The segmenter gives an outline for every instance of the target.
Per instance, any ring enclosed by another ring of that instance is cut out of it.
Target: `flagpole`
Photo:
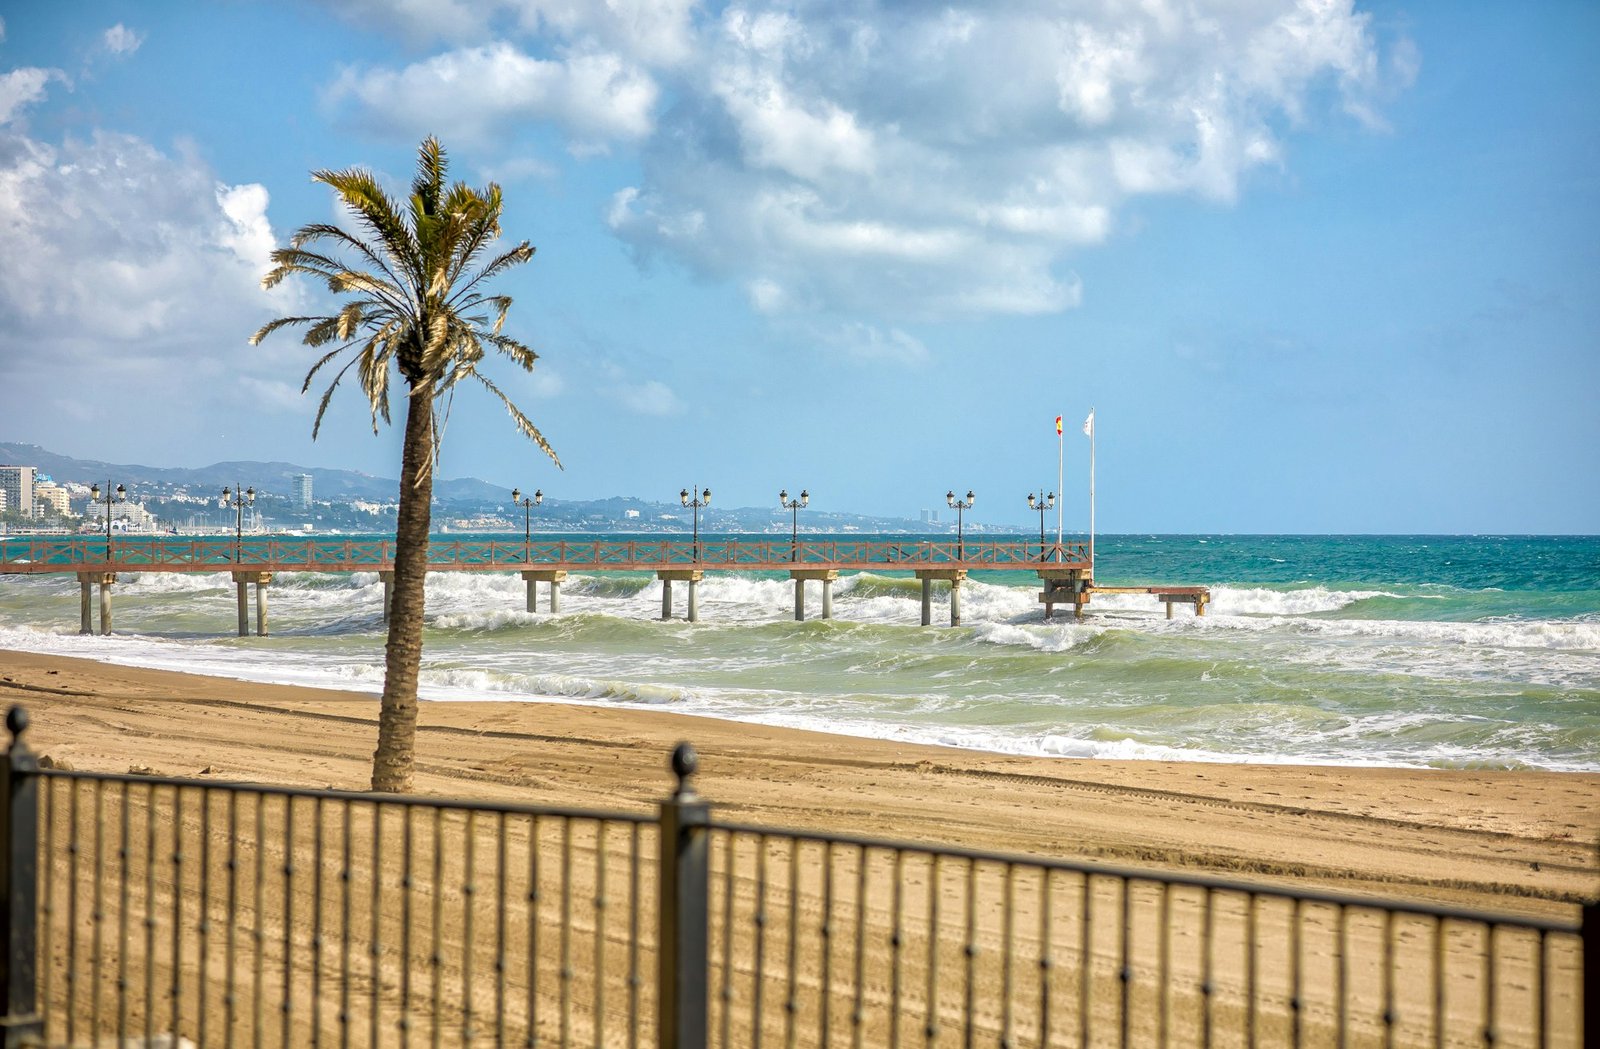
[[[1095,545],[1095,460],[1096,428],[1093,423],[1095,412],[1092,406],[1089,417],[1090,421],[1091,457],[1090,484],[1090,532],[1089,557],[1091,568],[1091,580],[1093,577],[1093,572]]]
[[[1064,486],[1064,453],[1063,416],[1058,413],[1055,422],[1058,439],[1058,484],[1055,490],[1059,495],[1057,506],[1058,512],[1057,556],[1058,561],[1063,557],[1062,550],[1065,493]]]

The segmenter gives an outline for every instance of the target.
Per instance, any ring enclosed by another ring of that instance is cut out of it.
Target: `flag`
[[[1083,433],[1087,436],[1093,437],[1094,427],[1094,410],[1091,410],[1083,425]]]
[[[1059,437],[1063,432],[1063,423],[1062,416],[1058,415],[1055,421],[1055,429]]]

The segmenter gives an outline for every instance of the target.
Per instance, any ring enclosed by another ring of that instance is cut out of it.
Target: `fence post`
[[[28,725],[28,715],[20,705],[11,707],[5,721],[11,736],[4,775],[0,777],[0,894],[6,902],[0,906],[0,1016],[0,1046],[8,1048],[42,1044],[43,1022],[37,1011],[36,989],[38,761],[21,738]]]
[[[709,806],[695,792],[689,781],[699,765],[695,750],[686,742],[677,744],[670,760],[678,783],[672,796],[660,804],[659,842],[658,1041],[659,1049],[704,1049],[707,1043],[708,975],[708,898]]]
[[[1583,903],[1581,912],[1580,931],[1582,942],[1583,1022],[1583,1049],[1600,1049],[1600,899]]]

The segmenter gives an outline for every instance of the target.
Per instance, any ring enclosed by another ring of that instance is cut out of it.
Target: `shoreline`
[[[1307,888],[1391,895],[1521,914],[1567,915],[1600,890],[1600,773],[1238,764],[1013,756],[718,720],[668,712],[557,703],[422,700],[417,745],[417,792],[552,806],[648,811],[672,789],[667,756],[679,739],[694,742],[701,759],[695,786],[725,819],[757,824],[1283,883]],[[30,748],[81,771],[124,773],[139,765],[161,775],[366,790],[376,732],[376,695],[137,668],[79,658],[0,650],[0,701],[28,708]]]

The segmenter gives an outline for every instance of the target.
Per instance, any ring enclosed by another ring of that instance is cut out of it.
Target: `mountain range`
[[[81,459],[60,455],[31,444],[0,442],[0,464],[31,465],[59,481],[120,483],[126,485],[155,484],[217,490],[244,482],[262,491],[288,495],[294,475],[311,474],[316,498],[391,502],[398,497],[398,479],[377,477],[357,471],[306,467],[284,462],[226,461],[195,468],[156,467]],[[439,479],[434,484],[434,495],[442,502],[497,502],[506,499],[506,488],[475,478]]]

